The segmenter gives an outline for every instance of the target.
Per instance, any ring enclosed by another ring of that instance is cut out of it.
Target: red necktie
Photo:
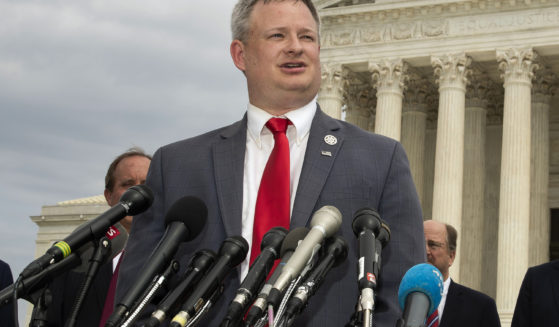
[[[104,327],[106,322],[109,318],[113,311],[115,293],[118,276],[119,269],[124,253],[121,253],[111,279],[108,292],[106,297],[100,322],[98,327]]]
[[[438,309],[437,309],[427,318],[427,322],[426,327],[437,327],[439,326],[439,322]]]
[[[290,222],[290,167],[289,144],[286,134],[287,127],[290,123],[288,119],[272,118],[266,123],[266,127],[274,134],[274,147],[270,155],[263,173],[257,197],[253,230],[252,243],[250,261],[251,264],[260,253],[260,249],[261,241],[265,233],[274,227],[281,226],[288,229]]]

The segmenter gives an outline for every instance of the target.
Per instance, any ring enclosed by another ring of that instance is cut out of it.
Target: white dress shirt
[[[252,236],[256,201],[261,178],[269,156],[273,150],[274,144],[273,134],[265,126],[266,122],[274,116],[261,109],[249,104],[247,111],[247,132],[243,184],[242,229],[242,235],[249,243],[249,254],[241,265],[241,281],[248,272],[252,241]],[[317,108],[316,97],[309,103],[299,109],[293,110],[277,118],[288,118],[293,124],[288,126],[286,134],[289,141],[290,155],[290,212],[292,211],[296,192],[303,164],[310,128]]]
[[[442,297],[438,307],[439,325],[440,325],[446,301],[446,299],[448,292],[451,279],[450,278],[450,277],[446,279],[443,284],[444,286]]]

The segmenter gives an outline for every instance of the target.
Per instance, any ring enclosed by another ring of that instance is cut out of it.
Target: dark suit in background
[[[6,305],[0,306],[0,318],[1,326],[10,327],[15,326],[15,321],[13,304],[11,303]],[[0,290],[2,290],[12,284],[13,284],[13,278],[11,270],[9,265],[5,261],[0,260]]]
[[[511,327],[546,326],[559,326],[559,261],[555,261],[536,266],[528,269],[521,286],[516,304]]]
[[[348,261],[331,270],[321,287],[301,316],[295,322],[295,326],[318,327],[339,327],[348,322],[358,299],[357,272],[357,243],[351,227],[354,212],[364,207],[376,208],[392,230],[391,239],[383,253],[375,316],[376,326],[393,326],[401,313],[397,301],[398,286],[404,273],[413,265],[425,261],[425,250],[421,210],[402,145],[392,139],[367,132],[353,125],[329,117],[318,108],[313,120],[291,218],[291,228],[308,225],[314,212],[325,205],[333,205],[341,211],[343,220],[339,233],[349,244]],[[243,194],[243,175],[247,130],[246,114],[243,120],[223,128],[160,148],[153,157],[146,183],[154,192],[155,197],[152,207],[143,214],[135,217],[120,270],[115,304],[119,303],[133,283],[138,272],[165,231],[164,215],[175,201],[186,195],[193,195],[202,199],[208,207],[208,221],[200,235],[190,242],[182,244],[177,254],[183,270],[196,250],[207,248],[217,251],[225,237],[241,234],[241,225]],[[225,282],[224,294],[200,326],[218,326],[239,284],[238,269]],[[337,139],[337,144],[329,145],[323,140],[329,134]]]
[[[459,284],[451,280],[442,316],[439,327],[501,327],[500,322],[495,301],[487,295]]]
[[[47,319],[50,326],[64,326],[72,313],[72,309],[86,274],[70,271],[55,279],[50,285],[53,301],[49,307],[47,313]],[[110,261],[102,265],[93,280],[90,288],[85,298],[80,311],[77,317],[75,326],[84,327],[98,327],[103,309],[113,271],[112,270],[112,259]]]

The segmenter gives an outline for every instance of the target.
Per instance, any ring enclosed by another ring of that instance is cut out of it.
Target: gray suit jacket
[[[412,265],[426,261],[421,209],[410,173],[408,161],[402,146],[394,140],[367,132],[351,124],[333,119],[318,109],[312,123],[304,162],[291,217],[291,228],[308,225],[312,214],[324,205],[333,205],[343,213],[343,222],[339,232],[349,243],[348,261],[330,271],[321,288],[310,301],[304,312],[295,322],[295,326],[340,327],[349,321],[359,295],[357,284],[357,243],[351,227],[354,213],[364,207],[375,208],[392,229],[391,239],[382,254],[382,268],[378,287],[375,316],[376,326],[393,326],[401,313],[397,303],[397,289],[403,275]],[[208,207],[208,221],[200,235],[190,242],[182,244],[177,254],[182,266],[186,266],[192,254],[197,250],[207,248],[217,251],[222,241],[227,237],[241,234],[241,221],[243,190],[243,175],[247,125],[246,116],[242,120],[231,125],[199,136],[162,147],[154,154],[146,184],[154,191],[155,199],[151,208],[145,213],[135,217],[125,256],[121,265],[115,303],[119,302],[133,283],[135,277],[165,231],[164,215],[176,200],[187,195],[193,195],[202,199]],[[239,284],[238,270],[229,275],[223,296],[200,326],[218,326]],[[323,139],[328,135],[336,136],[337,144],[329,145]]]

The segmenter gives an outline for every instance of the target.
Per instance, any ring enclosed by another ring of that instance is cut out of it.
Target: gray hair
[[[238,40],[245,42],[247,39],[249,31],[249,18],[254,6],[260,1],[266,4],[275,1],[279,2],[286,1],[303,2],[309,9],[319,29],[320,23],[318,13],[314,5],[311,0],[239,0],[233,9],[231,21],[232,40]]]

